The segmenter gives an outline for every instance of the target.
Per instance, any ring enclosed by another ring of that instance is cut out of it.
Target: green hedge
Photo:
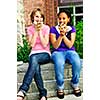
[[[75,46],[76,50],[82,59],[83,57],[83,23],[81,20],[80,23],[79,21],[75,27],[76,27],[76,35]],[[30,57],[28,57],[31,49],[28,44],[26,37],[23,35],[23,40],[24,46],[22,47],[19,45],[17,45],[17,61],[19,61],[28,62],[28,58]],[[52,44],[50,47],[52,48]]]
[[[31,50],[30,46],[29,46],[27,41],[26,36],[22,35],[24,36],[22,37],[24,46],[23,47],[19,45],[17,45],[17,61],[19,61],[28,62],[29,58],[28,60],[29,56],[29,54]]]
[[[76,26],[76,38],[74,46],[75,46],[76,50],[82,59],[83,57],[83,21],[79,21],[76,25],[75,28]]]

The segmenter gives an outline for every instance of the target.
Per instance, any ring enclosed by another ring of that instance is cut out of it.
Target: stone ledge
[[[47,90],[47,95],[48,97],[52,97],[56,96],[56,83],[54,69],[54,64],[50,62],[50,63],[45,64],[41,65],[41,72],[43,79],[44,85]],[[65,86],[64,85],[65,89],[64,87],[65,94],[70,94],[72,93],[72,89],[70,85],[70,81],[72,76],[71,73],[72,73],[71,70],[71,64],[66,63],[65,66],[64,78],[64,82]],[[22,65],[18,66],[17,67],[17,89],[19,88],[22,83],[23,78],[26,71],[28,67],[28,63],[23,63]],[[38,94],[39,94],[38,90],[34,81],[34,78],[31,84],[25,100],[33,100],[34,97],[34,100],[38,100],[38,96],[39,98]],[[83,89],[83,67],[82,70],[80,76],[80,81],[79,85],[82,91]],[[48,77],[51,75],[53,77]],[[82,60],[81,60],[82,62],[84,61]],[[83,66],[83,62],[82,65]]]
[[[51,62],[46,64],[41,65],[41,69],[42,71],[45,70],[54,70],[54,64]],[[17,67],[17,73],[23,72],[27,72],[26,71],[28,67],[28,63],[24,63],[18,66]],[[71,67],[71,64],[67,63],[65,65],[65,69],[67,69]],[[83,60],[81,59],[82,67],[83,65]]]
[[[56,91],[56,80],[49,80],[47,81],[42,81],[44,82],[44,86],[47,90],[48,92],[51,91]],[[37,93],[38,91],[37,87],[34,81],[33,81],[30,86],[28,93]],[[69,79],[64,79],[64,90],[71,90],[72,89],[70,85],[70,82],[71,78]],[[83,80],[84,79],[80,78],[80,82],[79,85],[82,90],[83,87]],[[17,88],[19,88],[22,83],[17,83]]]

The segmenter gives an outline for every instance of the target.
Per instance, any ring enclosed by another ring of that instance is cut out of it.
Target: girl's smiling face
[[[43,20],[43,19],[39,11],[37,11],[34,16],[34,22],[42,22]]]
[[[67,24],[70,20],[70,18],[66,15],[67,14],[63,12],[59,14],[58,19],[59,24]]]

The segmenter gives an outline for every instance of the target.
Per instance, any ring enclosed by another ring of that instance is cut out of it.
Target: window
[[[76,22],[83,20],[83,5],[76,5],[72,6],[59,6],[58,9],[58,13],[61,9],[68,10],[71,12],[72,20],[72,24],[75,25],[78,23]]]

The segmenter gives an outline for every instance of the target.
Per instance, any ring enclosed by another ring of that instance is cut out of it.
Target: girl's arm
[[[76,33],[72,33],[71,36],[71,40],[68,39],[64,34],[63,39],[63,40],[66,46],[70,48],[72,47],[75,41]]]
[[[57,49],[60,45],[62,41],[63,37],[61,34],[58,38],[59,39],[56,39],[56,35],[51,33],[50,36],[50,40],[54,48]]]
[[[34,47],[35,43],[36,43],[37,33],[32,34],[34,35],[28,35],[28,41],[30,46],[33,47]]]
[[[47,34],[43,35],[41,30],[40,32],[39,30],[39,33],[38,33],[42,44],[44,48],[47,47],[48,43],[49,43],[49,30]],[[46,32],[47,32],[47,31],[46,30]]]

